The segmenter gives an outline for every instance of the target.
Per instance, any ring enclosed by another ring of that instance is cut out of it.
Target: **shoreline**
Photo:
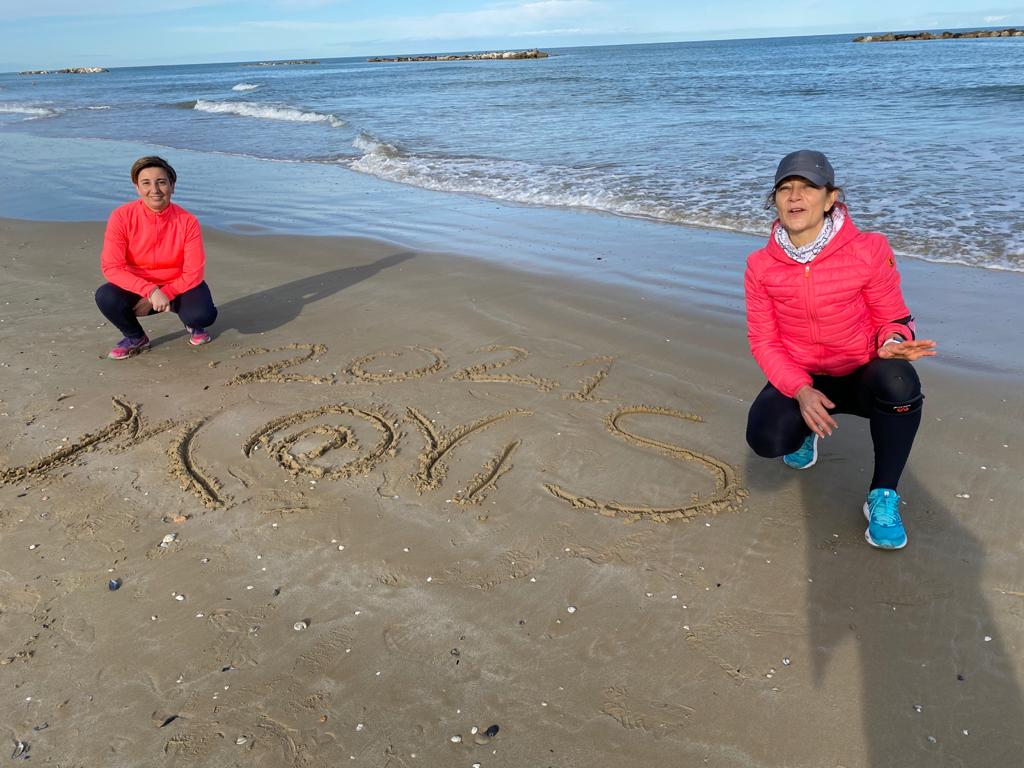
[[[466,764],[622,766],[706,761],[720,767],[915,764],[940,759],[1003,765],[1024,746],[1012,724],[1024,717],[1016,526],[1024,395],[993,381],[928,366],[926,418],[902,485],[911,545],[893,557],[865,545],[860,509],[871,461],[863,420],[844,418],[813,472],[795,473],[751,455],[742,440],[746,410],[762,379],[735,324],[682,302],[640,301],[632,289],[512,269],[490,262],[356,238],[231,235],[207,228],[208,278],[221,311],[213,344],[191,349],[174,317],[146,318],[153,350],[122,363],[101,359],[115,335],[92,306],[103,225],[0,222],[1,267],[12,298],[0,308],[5,363],[0,372],[0,669],[3,728],[41,761],[134,765],[377,766],[389,761],[435,768]],[[494,724],[497,736],[472,739]]]

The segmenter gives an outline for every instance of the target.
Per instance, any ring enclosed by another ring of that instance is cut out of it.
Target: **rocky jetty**
[[[366,60],[371,63],[392,62],[426,62],[449,61],[486,60],[542,59],[548,57],[549,53],[536,49],[521,51],[501,51],[460,55],[435,55],[413,56],[383,57],[374,57]]]
[[[1009,28],[1000,30],[983,30],[964,32],[951,32],[933,33],[929,32],[907,33],[889,33],[882,35],[869,35],[856,37],[852,42],[879,42],[929,40],[1010,37],[1024,37],[1024,30],[1019,30],[1015,28]]]
[[[318,65],[322,62],[318,60],[286,60],[284,61],[267,61],[259,62],[246,66],[258,66],[262,67],[283,66],[312,65]]]
[[[17,73],[20,75],[37,75],[60,74],[91,74],[108,72],[108,69],[100,67],[73,67],[71,68],[65,68],[57,70],[36,70],[24,71]]]

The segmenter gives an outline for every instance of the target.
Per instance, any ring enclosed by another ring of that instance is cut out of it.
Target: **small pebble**
[[[293,628],[296,631],[301,631],[305,629],[309,626],[308,622],[304,620],[301,620],[294,623]]]
[[[928,742],[933,744],[937,743],[937,739],[933,736],[928,736],[927,738]]]
[[[108,581],[108,591],[117,591],[122,585],[122,580],[119,578],[115,578]]]
[[[919,713],[923,712],[923,706],[919,704],[915,704],[914,703],[913,708],[915,712]]]
[[[782,659],[784,666],[788,666],[792,663],[791,662],[790,658],[786,657]]]
[[[360,732],[364,730],[365,726],[363,723],[358,723],[355,728],[356,732]]]
[[[37,544],[31,544],[33,545],[29,545],[28,549],[30,550],[34,550],[38,548],[39,545]]]
[[[577,611],[577,607],[571,605],[567,607],[567,611],[568,613],[573,614]]]
[[[460,735],[455,735],[451,737],[450,738],[450,742],[455,743],[461,743],[463,739]]]
[[[184,601],[185,599],[185,595],[183,594],[177,594],[174,599],[178,601]]]
[[[984,639],[985,642],[991,642],[993,638],[990,636],[985,636]]]

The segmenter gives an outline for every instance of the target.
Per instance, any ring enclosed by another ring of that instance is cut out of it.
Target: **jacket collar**
[[[824,249],[810,263],[817,263],[844,246],[858,235],[859,231],[853,222],[846,205],[842,203],[836,203],[842,207],[846,216],[843,225]],[[775,233],[781,222],[777,218],[772,225],[767,244],[767,252],[778,260],[782,262],[801,266],[796,262],[778,244],[775,239]]]

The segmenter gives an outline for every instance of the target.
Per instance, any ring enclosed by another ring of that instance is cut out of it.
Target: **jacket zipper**
[[[816,357],[819,361],[818,366],[818,371],[823,368],[820,352],[819,332],[814,309],[814,295],[810,264],[806,264],[804,272],[805,284],[805,299],[809,326],[811,333],[811,339],[817,348],[818,354]]]

